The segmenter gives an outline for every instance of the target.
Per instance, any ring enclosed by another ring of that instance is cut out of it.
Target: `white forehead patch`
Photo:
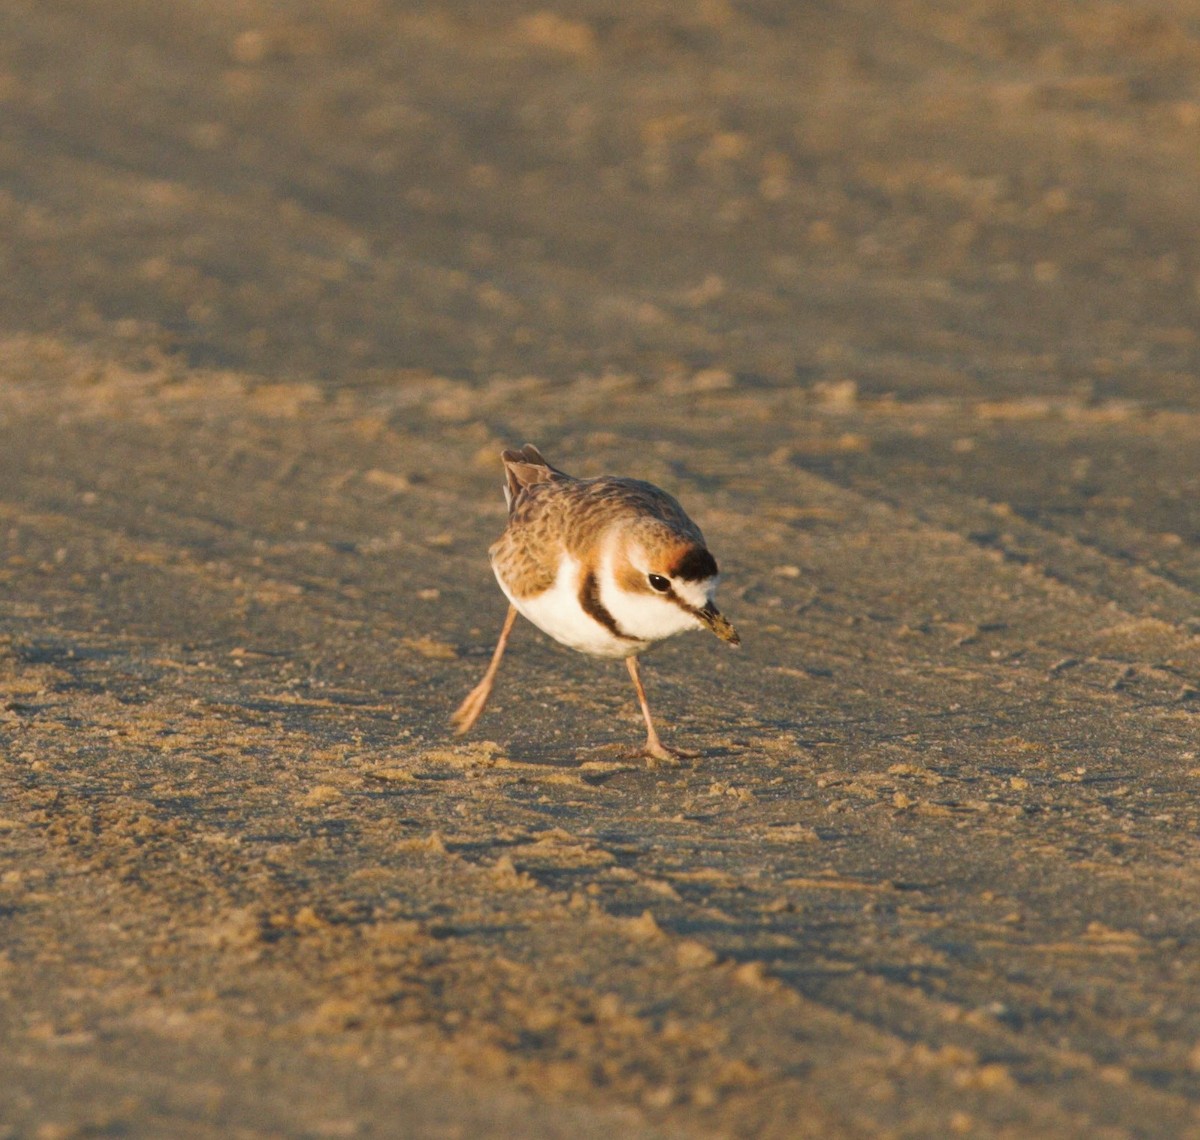
[[[701,608],[713,599],[719,582],[719,576],[715,576],[699,581],[689,581],[681,579],[672,579],[672,584],[676,594],[689,604],[697,608]]]

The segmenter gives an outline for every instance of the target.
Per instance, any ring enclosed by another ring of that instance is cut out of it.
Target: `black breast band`
[[[615,618],[601,600],[598,580],[594,572],[588,571],[582,580],[579,596],[580,603],[585,612],[617,638],[630,641],[637,641],[638,639],[627,634],[621,630]]]

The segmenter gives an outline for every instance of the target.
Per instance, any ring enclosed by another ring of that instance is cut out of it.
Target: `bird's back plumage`
[[[579,561],[589,558],[612,527],[619,525],[631,536],[673,536],[677,542],[704,546],[703,535],[674,498],[648,482],[611,476],[577,479],[543,463],[531,463],[524,453],[537,450],[528,446],[520,452],[503,453],[508,480],[509,522],[503,534],[488,552],[497,575],[509,589],[525,597],[539,593],[552,586],[564,553]]]

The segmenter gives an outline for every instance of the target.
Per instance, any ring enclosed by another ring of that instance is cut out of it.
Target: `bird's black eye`
[[[667,592],[670,588],[670,583],[669,579],[661,575],[651,573],[648,577],[649,582],[654,589],[660,592]]]

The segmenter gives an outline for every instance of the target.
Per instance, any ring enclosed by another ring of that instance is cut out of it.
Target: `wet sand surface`
[[[1200,1137],[1200,805],[1200,351],[1200,11],[1182,2],[998,5],[734,2],[458,3],[4,0],[0,24],[0,1137]],[[637,708],[621,665],[574,655],[519,625],[491,707],[469,738],[451,738],[446,717],[483,671],[505,610],[485,557],[504,520],[498,450],[529,440],[570,472],[645,477],[676,494],[703,528],[725,574],[719,601],[744,637],[737,653],[708,636],[680,637],[645,659],[647,684],[665,739],[701,753],[676,768],[647,766]]]

